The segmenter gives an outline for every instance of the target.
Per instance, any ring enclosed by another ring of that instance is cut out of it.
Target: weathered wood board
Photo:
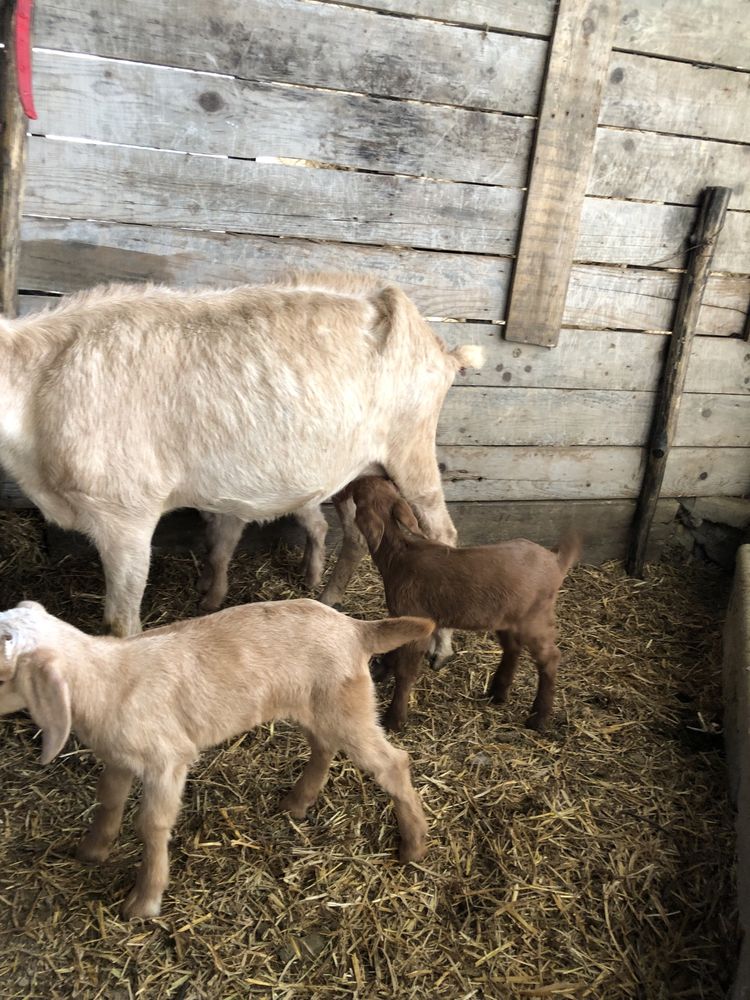
[[[299,158],[365,169],[519,187],[525,186],[534,120],[445,106],[246,81],[204,73],[187,73],[164,67],[41,52],[35,58],[35,89],[40,116],[33,132],[101,141],[240,158],[273,157]]]
[[[254,80],[264,80],[533,115],[536,109],[547,45],[544,40],[399,17],[388,17],[373,11],[336,5],[285,0],[246,0],[240,4],[224,0],[176,0],[166,8],[149,0],[101,0],[95,5],[54,1],[38,7],[35,20],[35,44],[42,47],[205,71]]]
[[[439,183],[398,176],[329,170],[190,155],[145,149],[33,139],[30,144],[25,210],[28,215],[101,219],[122,222],[274,235],[343,240],[355,242],[506,254],[514,252],[522,195],[520,190],[481,185]]]
[[[627,198],[696,205],[703,187],[719,185],[733,187],[732,209],[747,211],[750,207],[750,153],[745,145],[627,129],[600,127],[597,131],[593,164],[586,193],[602,197]]]
[[[555,346],[563,316],[567,291],[590,168],[604,80],[617,22],[619,0],[560,0],[542,95],[507,320],[506,337],[510,341]]]
[[[187,155],[147,149],[34,139],[30,144],[25,210],[29,215],[102,219],[117,222],[417,247],[429,249],[508,255],[515,251],[523,191],[487,185],[447,183],[405,177],[260,163],[243,160]],[[664,266],[679,266],[695,213],[689,208],[589,198],[584,203],[576,258],[582,261],[645,265],[668,259]],[[730,212],[716,257],[715,269],[750,274],[750,213]]]
[[[635,5],[628,4],[622,9],[615,41],[618,48],[703,63],[750,69],[750,50],[747,44],[747,26],[750,21],[750,11],[747,0],[703,0],[699,3],[682,0],[641,0]],[[348,0],[350,5],[437,19],[455,21],[480,28],[490,28],[549,35],[554,17],[555,0],[534,0],[497,3],[492,0],[455,0],[449,5],[443,0]]]
[[[668,336],[631,332],[562,329],[556,350],[551,352],[537,345],[518,345],[503,340],[499,328],[484,324],[433,323],[433,327],[451,347],[466,343],[478,343],[485,352],[485,362],[479,371],[467,370],[466,374],[457,376],[456,384],[483,386],[508,386],[534,388],[639,390],[652,392],[656,390]],[[745,342],[735,338],[720,339],[701,337],[695,340],[687,375],[686,392],[750,395],[750,350]]]
[[[654,393],[621,391],[470,387],[457,385],[448,394],[439,422],[437,440],[442,445],[605,446],[641,446],[646,443],[655,399]],[[691,393],[684,396],[675,442],[677,447],[747,447],[750,442],[750,408],[746,396]]]
[[[440,446],[438,452],[446,497],[452,501],[482,501],[560,499],[579,499],[637,498],[642,478],[643,449],[638,448],[608,447],[529,448],[523,447],[496,447],[492,448]],[[740,496],[750,491],[750,447],[744,448],[674,448],[670,454],[661,495],[666,497],[711,496],[715,495]]]
[[[399,13],[474,26],[483,30],[491,28],[540,35],[548,35],[552,28],[557,0],[503,0],[502,4],[494,0],[451,0],[450,5],[444,0],[348,0],[349,5],[393,13]],[[324,0],[324,2],[336,2],[336,0]]]
[[[246,81],[204,73],[187,73],[165,67],[41,51],[35,55],[35,92],[40,114],[34,132],[197,153],[243,157],[293,157],[353,167],[515,187],[525,186],[534,120],[445,106]],[[750,184],[745,183],[748,153],[738,144],[603,127],[597,130],[589,195],[695,204],[703,186],[714,184],[734,186],[732,209],[750,209]]]
[[[750,69],[750,47],[748,43],[748,25],[750,21],[750,6],[747,0],[702,0],[698,3],[681,0],[641,0],[635,5],[628,5],[624,8],[616,43],[619,48],[626,49],[705,64],[714,64]]]
[[[750,118],[747,114],[748,73],[613,51],[601,112],[600,123],[622,127],[741,142],[750,142]]]
[[[511,261],[502,258],[291,239],[198,232],[160,227],[73,220],[27,218],[23,220],[20,286],[28,290],[71,292],[107,280],[153,280],[180,285],[205,287],[272,280],[289,268],[342,269],[373,272],[403,285],[427,316],[492,320],[503,318]],[[563,323],[573,326],[665,331],[670,327],[680,275],[671,272],[586,265],[573,267]],[[698,333],[719,336],[741,335],[750,303],[750,278],[716,275],[709,279]],[[25,312],[40,304],[22,299],[21,307]]]

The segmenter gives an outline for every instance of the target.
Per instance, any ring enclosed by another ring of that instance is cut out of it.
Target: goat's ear
[[[377,551],[381,544],[385,528],[384,522],[375,512],[370,509],[357,507],[355,518],[357,526],[365,538],[371,552]]]
[[[27,707],[33,719],[42,730],[42,749],[39,760],[43,764],[48,764],[59,754],[65,744],[70,733],[72,723],[69,688],[62,675],[54,653],[47,650],[39,650],[28,656],[19,681],[24,690]]]
[[[400,524],[417,536],[425,537],[424,533],[420,527],[416,518],[411,508],[407,502],[399,497],[394,504],[392,511],[395,518]]]

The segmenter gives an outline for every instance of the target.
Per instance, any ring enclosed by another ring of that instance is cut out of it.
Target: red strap
[[[37,119],[37,114],[34,107],[32,88],[31,44],[31,20],[33,0],[17,0],[15,26],[15,47],[18,91],[23,110],[29,119]]]

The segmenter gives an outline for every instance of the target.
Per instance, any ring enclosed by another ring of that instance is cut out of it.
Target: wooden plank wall
[[[750,58],[746,40],[748,0],[705,0],[699,5],[662,0],[623,4],[609,64],[559,344],[554,350],[505,342],[502,334],[555,0],[452,0],[348,0],[347,4],[298,0],[99,0],[47,1],[35,13],[35,91],[39,117],[30,140],[21,264],[22,310],[104,279],[147,280],[205,286],[271,279],[289,266],[364,269],[402,283],[450,343],[480,342],[488,354],[484,370],[458,379],[448,398],[438,436],[446,492],[473,538],[526,518],[529,535],[574,513],[611,531],[610,555],[622,553],[679,278],[699,193],[708,184],[732,185],[734,193],[703,306],[675,447],[666,473],[665,496],[744,494],[750,490],[750,351],[740,337],[750,302],[750,124],[746,111]]]

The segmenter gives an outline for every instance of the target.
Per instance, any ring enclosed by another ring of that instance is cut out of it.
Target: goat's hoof
[[[78,844],[76,848],[75,855],[78,861],[83,864],[92,866],[104,863],[108,858],[111,852],[112,845],[103,844],[93,841],[90,841],[86,835]]]
[[[290,793],[282,799],[279,806],[280,810],[287,812],[295,819],[302,820],[306,818],[308,812],[309,806],[300,802]]]
[[[395,733],[400,732],[403,728],[406,720],[391,714],[387,712],[382,719],[382,725],[387,731]]]
[[[545,717],[541,717],[536,713],[532,713],[525,721],[524,725],[527,728],[541,733],[547,730],[548,719]]]
[[[222,602],[211,599],[205,597],[199,601],[198,606],[200,612],[207,614],[215,613],[220,609]]]
[[[149,918],[159,916],[161,908],[161,896],[153,897],[143,896],[135,889],[133,889],[122,905],[120,913],[123,920],[129,920],[135,918]]]
[[[425,856],[427,852],[427,845],[425,840],[422,840],[415,844],[408,844],[402,840],[399,849],[399,860],[404,864],[412,863],[421,861]]]
[[[507,692],[498,692],[488,689],[485,693],[485,697],[489,698],[492,703],[498,705],[507,703],[508,696]]]
[[[429,665],[433,670],[438,670],[452,657],[452,651],[445,653],[441,653],[437,652],[429,654],[427,657]]]

